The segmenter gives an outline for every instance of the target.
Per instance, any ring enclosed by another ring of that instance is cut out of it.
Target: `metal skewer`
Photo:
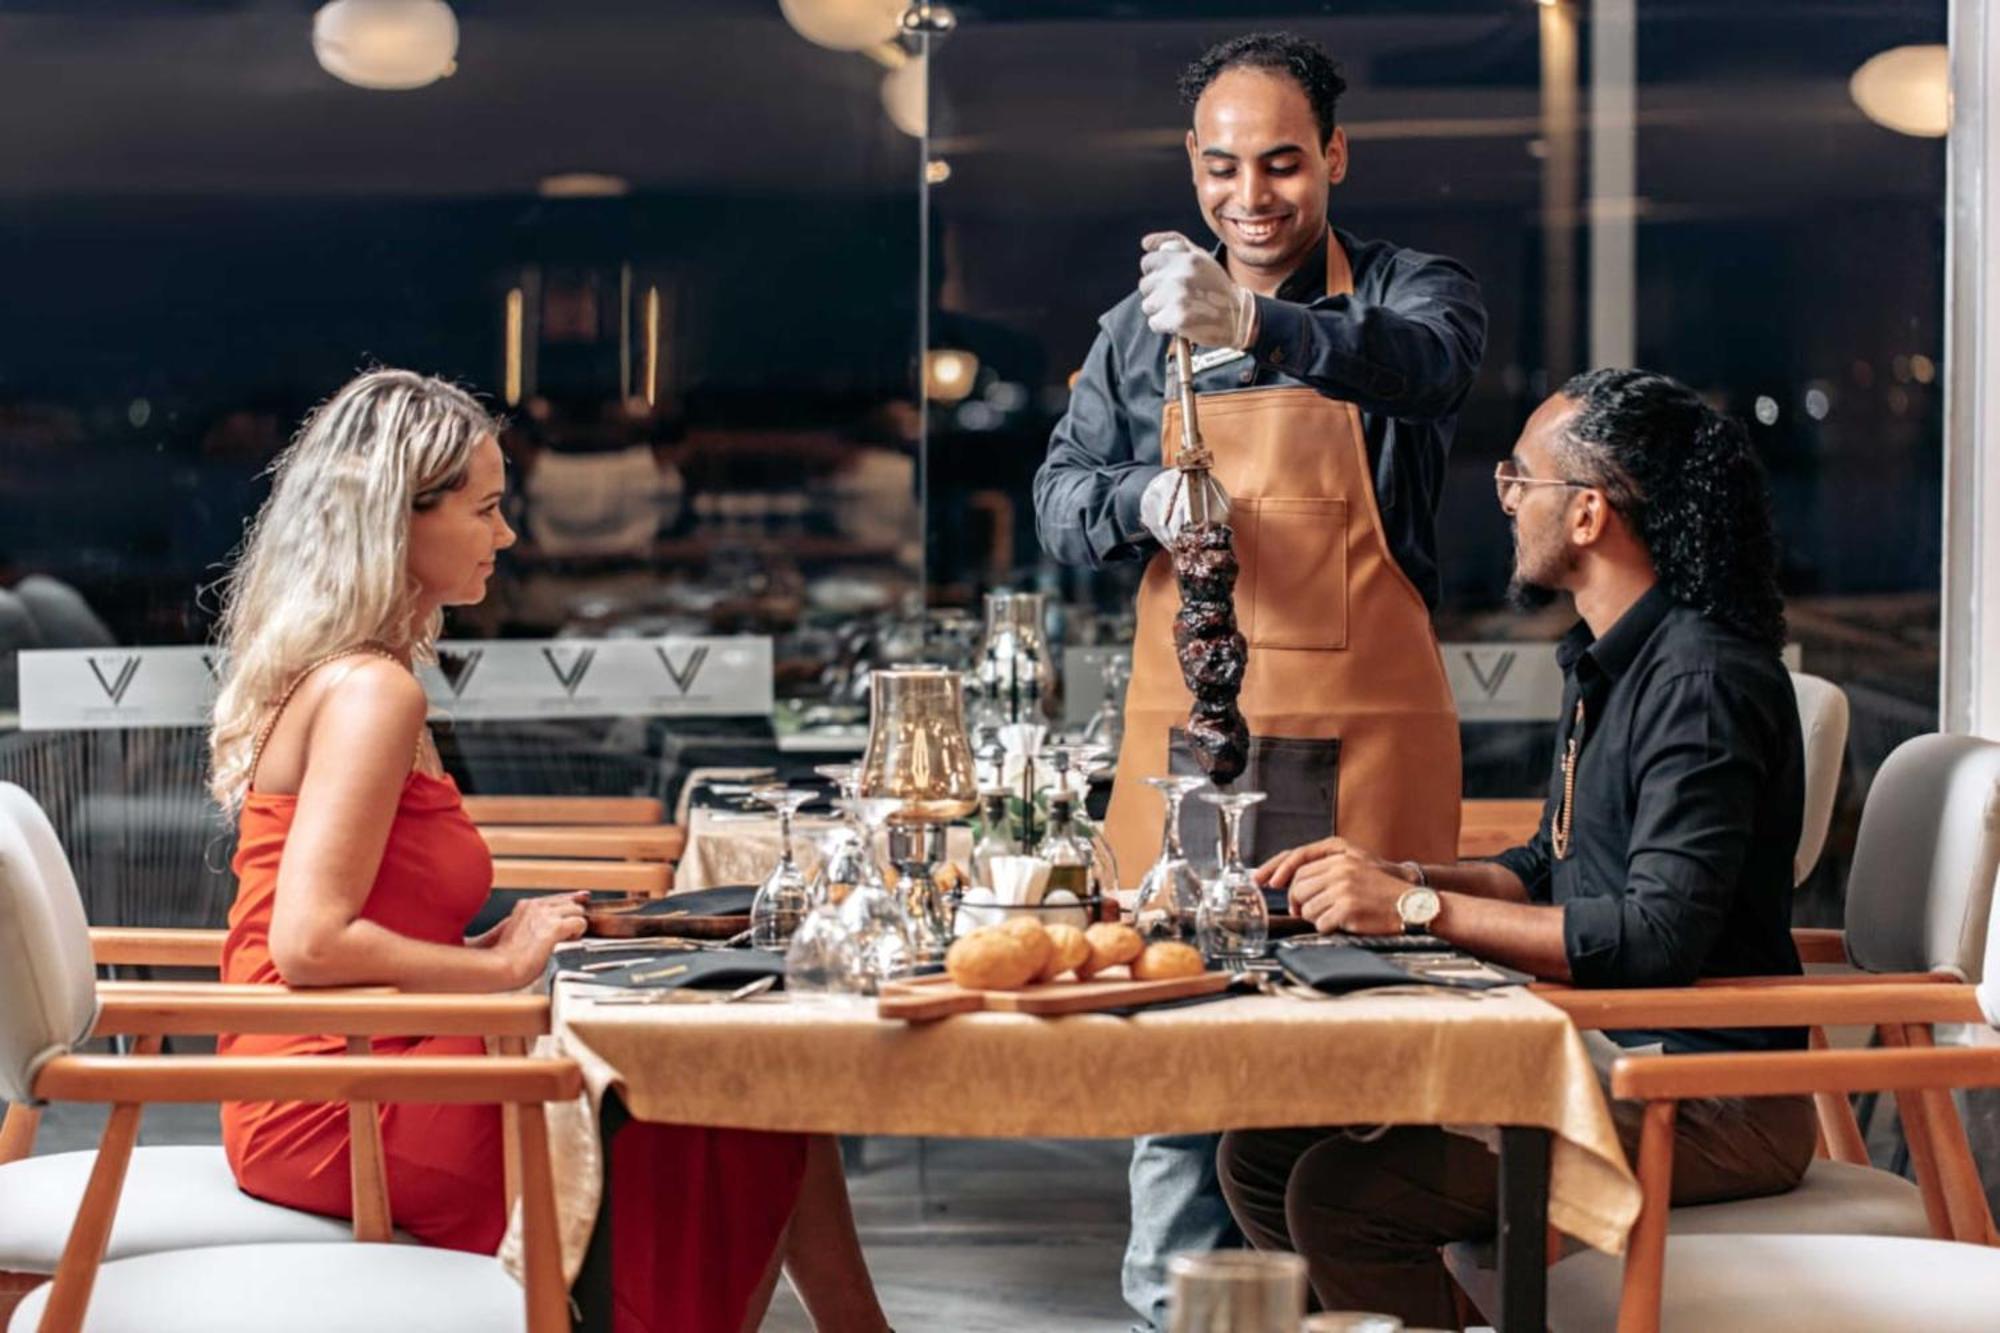
[[[1181,440],[1174,463],[1182,475],[1190,524],[1197,527],[1228,522],[1229,496],[1212,474],[1213,456],[1203,443],[1200,435],[1195,392],[1192,381],[1192,350],[1186,337],[1174,336],[1171,345],[1178,384],[1178,399],[1181,412]]]

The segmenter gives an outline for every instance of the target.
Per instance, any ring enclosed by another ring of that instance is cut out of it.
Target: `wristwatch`
[[[1396,909],[1405,934],[1423,934],[1439,914],[1442,906],[1437,892],[1426,883],[1417,883],[1402,893],[1396,901]]]

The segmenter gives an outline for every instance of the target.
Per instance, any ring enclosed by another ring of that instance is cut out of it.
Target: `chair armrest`
[[[494,857],[494,889],[558,891],[580,890],[615,892],[648,897],[664,896],[672,884],[672,866],[654,861],[635,862]]]
[[[1800,928],[1792,929],[1792,937],[1803,964],[1846,964],[1850,962],[1845,945],[1845,933],[1843,929],[1831,928]]]
[[[1746,987],[1700,987],[1649,989],[1537,989],[1537,997],[1564,1011],[1579,1029],[1766,1027],[1983,1022],[1973,987],[1963,983],[1863,981],[1829,986],[1795,978],[1792,984],[1769,984]]]
[[[476,825],[528,824],[657,825],[666,821],[665,803],[655,798],[534,795],[524,796],[469,796],[462,798],[465,811]]]
[[[519,825],[479,826],[479,831],[493,856],[578,858],[619,861],[675,862],[685,850],[686,830],[677,825],[659,824],[640,826],[575,826]]]
[[[236,1099],[484,1104],[566,1101],[580,1094],[583,1085],[579,1066],[566,1059],[495,1056],[352,1056],[343,1058],[255,1056],[66,1056],[49,1060],[37,1073],[33,1091],[38,1098],[54,1101],[133,1103],[168,1102],[210,1102]]]
[[[550,1006],[547,996],[524,994],[424,994],[388,990],[302,991],[270,986],[232,988],[151,990],[137,985],[123,988],[99,987],[99,1011],[92,1035],[123,1034],[187,1035],[265,1033],[359,1036],[432,1036],[436,1035],[530,1037],[548,1033]]]
[[[1657,1101],[1723,1096],[1748,1097],[1891,1090],[1947,1089],[2000,1086],[2000,1047],[1921,1047],[1917,1048],[1622,1057],[1614,1063],[1611,1080],[1613,1097]]]
[[[100,965],[159,966],[220,969],[222,951],[227,932],[222,930],[118,927],[92,927],[89,931],[94,961]]]

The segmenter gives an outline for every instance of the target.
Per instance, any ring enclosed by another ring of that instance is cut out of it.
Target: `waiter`
[[[1228,494],[1240,570],[1234,609],[1250,651],[1239,704],[1252,736],[1248,769],[1235,786],[1269,794],[1245,822],[1246,861],[1337,833],[1394,860],[1455,859],[1461,789],[1458,721],[1429,617],[1439,595],[1434,518],[1457,413],[1478,371],[1487,320],[1476,281],[1461,264],[1329,228],[1329,192],[1347,176],[1348,143],[1334,116],[1345,83],[1320,45],[1289,33],[1254,33],[1215,46],[1185,71],[1180,89],[1194,116],[1186,145],[1198,204],[1219,245],[1206,252],[1174,232],[1143,238],[1139,287],[1105,315],[1034,485],[1041,545],[1068,564],[1150,560],[1141,588],[1125,732],[1106,830],[1128,887],[1158,855],[1164,807],[1145,777],[1198,770],[1178,732],[1192,705],[1175,657],[1172,623],[1181,601],[1163,539],[1173,531],[1179,413],[1169,372],[1171,335],[1193,342],[1200,431]],[[1214,1248],[1234,1235],[1215,1183],[1210,1135],[1140,1140],[1133,1159],[1133,1234],[1125,1271],[1126,1297],[1149,1322],[1163,1323],[1163,1261],[1172,1250]],[[1189,801],[1185,816],[1196,856],[1214,843],[1210,809]]]

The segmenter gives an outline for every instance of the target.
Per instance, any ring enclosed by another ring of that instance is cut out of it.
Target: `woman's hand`
[[[556,945],[580,937],[586,929],[585,905],[589,896],[587,892],[579,892],[542,896],[518,901],[506,919],[489,934],[496,934],[491,947],[508,956],[513,962],[518,985],[525,985],[539,977]]]

